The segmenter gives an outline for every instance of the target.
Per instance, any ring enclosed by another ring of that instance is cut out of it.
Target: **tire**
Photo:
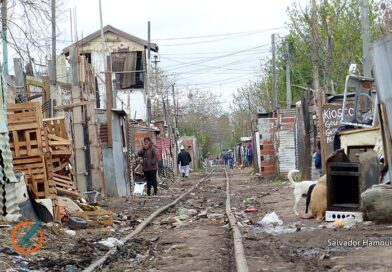
[[[75,230],[83,229],[87,228],[87,223],[84,219],[77,217],[69,217],[67,224],[70,229]]]

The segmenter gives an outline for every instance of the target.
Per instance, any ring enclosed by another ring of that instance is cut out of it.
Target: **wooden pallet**
[[[75,187],[72,181],[72,178],[70,177],[53,173],[53,178],[54,182],[57,192],[58,195],[62,195],[67,196],[73,198],[79,198],[80,194],[79,193]]]
[[[52,180],[48,178],[46,162],[44,154],[39,156],[30,157],[22,158],[14,158],[13,160],[14,168],[21,171],[25,173],[28,185],[29,185],[35,198],[47,198],[51,195],[56,193],[56,189]]]
[[[14,130],[9,133],[10,139],[10,147],[12,152],[13,158],[17,158],[31,156],[35,156],[42,155],[43,151],[42,133],[42,129],[38,128],[33,129],[23,130]]]
[[[68,140],[68,135],[65,124],[65,119],[64,117],[61,117],[57,118],[51,118],[43,119],[43,125],[48,129],[48,133],[59,137]]]
[[[41,107],[39,103],[35,103],[31,102],[32,103],[8,104],[7,107],[8,131],[21,130],[26,130],[40,128],[43,126],[42,120],[42,116]]]
[[[48,134],[48,144],[50,152],[53,156],[59,156],[64,158],[62,159],[68,161],[70,157],[72,154],[72,149],[70,141],[67,139],[62,138],[52,134]]]
[[[68,171],[67,166],[68,168],[69,161],[64,161],[59,157],[53,157],[52,160],[53,172],[59,174],[63,174],[61,173],[66,172]]]

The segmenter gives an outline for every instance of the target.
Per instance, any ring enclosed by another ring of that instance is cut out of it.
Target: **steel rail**
[[[230,180],[225,167],[226,187],[226,214],[229,220],[230,226],[233,232],[234,251],[236,268],[237,272],[248,272],[248,267],[246,257],[244,251],[242,240],[242,236],[240,231],[237,225],[237,222],[234,215],[232,214],[230,200]]]
[[[135,230],[130,233],[121,239],[124,244],[129,241],[141,232],[151,222],[158,216],[165,211],[170,208],[174,206],[182,199],[196,188],[204,181],[211,176],[215,169],[212,169],[211,172],[202,178],[192,187],[186,192],[181,195],[172,202],[154,212],[136,227]],[[82,271],[84,272],[92,272],[102,265],[104,265],[105,261],[112,255],[116,253],[120,248],[116,246],[116,248],[109,250],[106,254],[95,261],[89,266]],[[246,270],[241,270],[244,271]]]

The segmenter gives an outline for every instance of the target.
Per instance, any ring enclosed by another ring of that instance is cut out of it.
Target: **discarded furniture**
[[[327,159],[326,164],[327,186],[327,202],[326,221],[334,221],[339,219],[343,219],[347,217],[354,217],[357,221],[362,221],[362,213],[359,211],[360,207],[360,188],[358,168],[358,164],[351,162],[342,149],[336,151]]]
[[[359,153],[360,154],[373,149],[381,135],[380,127],[374,127],[375,128],[352,129],[354,130],[343,131],[339,132],[341,144],[341,149],[342,147],[349,158],[351,162],[358,162]]]
[[[342,107],[342,113],[341,124],[347,125],[351,125],[357,127],[372,127],[376,125],[378,121],[377,115],[376,94],[374,80],[370,78],[365,78],[360,76],[354,75],[347,75],[344,92],[344,99]],[[350,90],[351,89],[355,89],[355,93],[354,108],[352,112],[348,112],[346,109],[349,107],[347,105],[348,101],[347,96]]]

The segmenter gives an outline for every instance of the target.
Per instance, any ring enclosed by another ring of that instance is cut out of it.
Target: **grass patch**
[[[272,180],[273,185],[274,184],[282,184],[287,182],[287,180],[280,177],[278,177]]]

